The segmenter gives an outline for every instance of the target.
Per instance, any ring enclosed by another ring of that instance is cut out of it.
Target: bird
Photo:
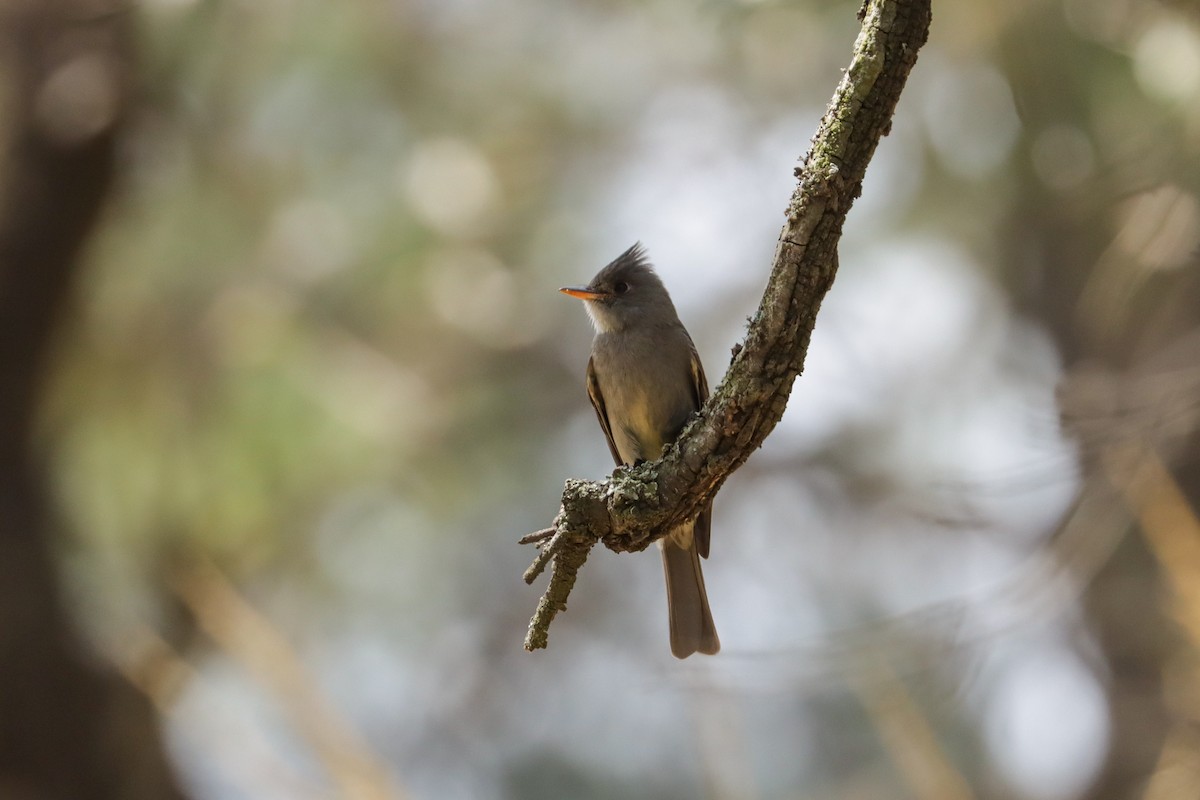
[[[659,458],[665,446],[671,444],[708,396],[707,380],[693,341],[680,320],[665,285],[654,270],[640,241],[602,268],[586,286],[562,287],[563,293],[582,300],[595,329],[586,375],[586,390],[617,466],[630,465]],[[694,520],[679,526],[658,541],[665,575],[671,653],[680,660],[695,653],[716,654],[720,647],[707,596],[700,559],[709,555],[711,501]]]

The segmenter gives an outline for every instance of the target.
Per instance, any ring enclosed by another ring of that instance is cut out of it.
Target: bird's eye
[[[621,295],[627,292],[630,286],[625,282],[621,281],[616,283],[613,288],[615,294]]]

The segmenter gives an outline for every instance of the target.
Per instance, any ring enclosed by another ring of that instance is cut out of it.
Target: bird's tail
[[[682,659],[696,652],[713,655],[719,651],[720,645],[711,614],[704,583],[699,555],[694,540],[686,547],[679,546],[669,535],[660,541],[665,576],[670,628],[670,642],[673,655]]]

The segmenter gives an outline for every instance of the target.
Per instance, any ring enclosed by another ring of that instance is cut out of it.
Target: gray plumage
[[[588,286],[561,290],[583,299],[596,330],[587,372],[587,390],[617,465],[657,459],[708,396],[707,382],[692,340],[680,321],[666,288],[648,262],[640,244],[636,244],[599,272]],[[700,565],[700,556],[708,557],[711,508],[706,508],[695,522],[681,526],[659,541],[666,580],[672,654],[682,659],[695,652],[715,654],[720,646],[711,615]]]

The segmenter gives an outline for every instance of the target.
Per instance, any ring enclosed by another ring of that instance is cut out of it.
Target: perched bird
[[[680,320],[665,286],[650,265],[639,242],[601,270],[586,287],[565,287],[559,291],[583,300],[596,331],[587,370],[586,389],[617,465],[628,465],[659,458],[665,446],[674,441],[690,417],[708,397],[707,381],[693,342]],[[658,541],[665,570],[671,650],[680,659],[695,653],[716,654],[720,646],[710,611],[699,559],[709,555],[711,504],[693,521],[677,528]]]

